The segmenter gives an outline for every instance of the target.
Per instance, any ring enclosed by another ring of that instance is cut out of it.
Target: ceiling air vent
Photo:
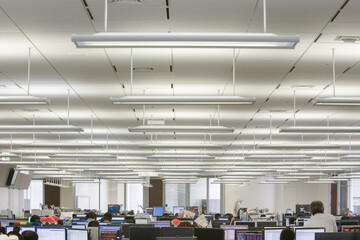
[[[269,112],[278,113],[288,112],[288,110],[280,109],[272,109],[274,110],[269,110]]]
[[[135,72],[149,72],[154,71],[154,68],[152,67],[134,67],[133,70]]]
[[[358,41],[360,41],[360,36],[338,36],[334,39],[337,41],[342,41],[348,43],[354,43]]]

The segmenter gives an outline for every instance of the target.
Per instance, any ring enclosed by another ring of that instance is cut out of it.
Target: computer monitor
[[[72,225],[85,225],[87,227],[90,221],[83,220],[79,220],[77,221],[72,221]]]
[[[174,206],[173,208],[173,212],[174,216],[176,214],[178,214],[186,208],[182,206]]]
[[[86,218],[86,215],[84,214],[76,214],[76,217],[79,218]]]
[[[360,230],[360,226],[358,225],[352,225],[348,226],[342,226],[341,228],[341,232],[359,232]]]
[[[250,228],[253,227],[255,227],[255,222],[253,221],[234,221],[234,225],[246,225]]]
[[[108,212],[113,213],[111,214],[116,214],[120,213],[120,205],[116,204],[108,204]]]
[[[97,216],[96,219],[96,221],[102,221],[100,220],[104,217],[102,216]]]
[[[187,206],[186,209],[187,210],[195,214],[196,215],[198,215],[199,210],[198,207],[199,206]]]
[[[202,228],[201,228],[195,228],[194,230],[194,234],[197,238],[199,240],[224,240],[225,235],[223,229]]]
[[[229,221],[228,217],[221,217],[217,220],[222,221]]]
[[[301,214],[310,213],[310,204],[296,204],[296,214]]]
[[[37,228],[38,240],[50,240],[48,239],[55,240],[64,240],[66,236],[66,233],[65,228]]]
[[[146,218],[136,218],[135,220],[135,224],[147,224],[148,223],[148,219]]]
[[[359,225],[359,220],[357,219],[350,219],[348,220],[343,220],[337,221],[337,224],[341,226],[350,225]]]
[[[193,228],[189,227],[165,227],[161,228],[161,236],[164,237],[192,237],[193,235]]]
[[[224,221],[214,220],[210,223],[212,224],[212,228],[220,228],[221,225],[230,225],[230,221]]]
[[[315,240],[315,233],[321,233],[325,232],[325,228],[296,228],[295,230],[296,236],[296,240]]]
[[[350,232],[342,233],[335,233],[331,232],[333,233],[315,233],[315,240],[354,240],[358,238],[355,238],[354,233]]]
[[[257,223],[257,227],[275,227],[277,226],[277,222],[275,221],[258,221]]]
[[[156,240],[156,237],[160,237],[161,235],[161,230],[160,228],[150,227],[137,227],[136,225],[132,227],[130,227],[130,240]]]
[[[145,213],[150,214],[148,215],[153,215],[153,208],[145,208]]]
[[[197,240],[197,238],[195,237],[157,237],[156,240]]]
[[[164,212],[164,207],[154,207],[153,210],[153,216],[155,217],[159,217],[163,216]]]
[[[125,219],[125,217],[113,216],[112,219],[112,221],[124,221]]]
[[[99,226],[99,240],[110,240],[108,239],[115,240],[121,240],[121,226],[111,226],[107,225],[109,226]]]
[[[86,229],[86,225],[84,224],[74,224],[76,225],[72,225],[71,228],[74,229]]]
[[[281,233],[284,228],[265,228],[263,232],[263,240],[279,240],[280,238]]]
[[[1,221],[1,226],[4,227],[6,227],[8,223],[8,221],[6,220],[1,220],[0,223]]]
[[[35,233],[36,229],[35,226],[26,226],[20,225],[20,234],[24,231],[34,231]],[[12,231],[13,231],[13,226],[6,226],[6,232],[8,233]]]
[[[153,224],[155,228],[156,227],[161,228],[166,227],[170,227],[170,221],[153,221],[149,222],[149,224]]]
[[[247,230],[249,231],[240,230],[236,230],[235,233],[235,240],[262,240],[262,235],[263,237],[262,231],[253,231]]]
[[[67,229],[66,238],[66,240],[88,240],[89,236],[88,231],[85,229]]]
[[[123,236],[124,234],[125,238],[129,238],[130,236],[130,228],[133,227],[154,227],[154,225],[152,224],[141,225],[129,224],[125,224],[121,225],[122,229],[121,228],[122,234]]]
[[[219,227],[225,231],[225,240],[235,240],[235,230],[247,230],[248,228],[248,226],[246,225],[239,225],[235,226],[231,225],[222,225]]]

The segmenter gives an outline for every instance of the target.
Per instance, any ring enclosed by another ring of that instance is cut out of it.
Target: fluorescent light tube
[[[24,105],[48,105],[50,101],[45,98],[41,98],[32,96],[0,96],[0,105],[11,105],[15,104]]]
[[[275,176],[276,179],[308,179],[312,177],[309,176]]]
[[[17,155],[8,153],[0,153],[0,158],[18,158],[21,156]]]
[[[298,172],[296,173],[289,173],[286,175],[291,176],[322,176],[326,175],[325,173],[321,173],[320,171],[320,173],[308,172]]]
[[[342,157],[339,159],[346,160],[360,160],[360,155],[347,155]]]
[[[259,144],[258,147],[262,149],[273,149],[271,148],[278,149],[318,149],[323,149],[336,148],[340,148],[342,147],[338,145],[324,144]]]
[[[22,132],[20,133],[27,132],[32,132],[30,133],[37,132],[83,132],[83,128],[77,127],[70,125],[0,125],[0,132]]]
[[[304,183],[311,184],[332,184],[337,182],[334,181],[308,181]]]
[[[344,166],[360,166],[360,162],[354,162],[350,161],[344,162],[346,161],[341,161],[339,162],[330,162],[320,163],[319,166],[337,166],[341,167]]]
[[[112,33],[105,32],[88,35],[72,35],[71,39],[78,48],[244,48],[267,49],[294,49],[300,38],[299,36],[284,36],[268,33],[223,33],[219,32],[213,33],[191,33],[181,32],[177,33],[159,32],[118,32]]]
[[[245,156],[245,159],[248,160],[260,160],[275,159],[279,159],[277,160],[284,159],[309,159],[313,158],[311,156],[303,155],[251,155],[249,156]]]
[[[234,128],[229,128],[222,126],[139,126],[135,127],[129,127],[128,130],[130,132],[161,132],[167,132],[174,133],[172,132],[181,133],[183,132],[188,133],[230,133],[234,132]]]
[[[220,148],[224,147],[222,145],[212,144],[206,144],[192,143],[194,144],[188,143],[178,143],[168,144],[154,143],[152,144],[146,144],[140,145],[140,147],[147,148]]]
[[[75,158],[73,159],[82,158],[89,159],[89,158],[93,159],[96,158],[100,159],[107,158],[116,158],[116,156],[108,154],[84,154],[78,153],[80,154],[56,154],[48,156],[51,158],[61,159],[65,158],[66,159]]]
[[[317,99],[313,101],[313,105],[318,106],[355,106],[360,105],[360,98],[356,97],[328,97],[324,98],[317,98]]]
[[[55,147],[53,148],[59,147],[78,148],[103,148],[104,146],[103,144],[99,144],[83,143],[79,143],[73,142],[75,143],[65,142],[34,142],[36,143],[20,144],[21,147],[45,147],[43,148],[51,147]]]
[[[329,178],[325,179],[318,179],[318,181],[347,181],[350,179],[344,178]]]
[[[124,96],[126,97],[114,98],[110,98],[110,101],[114,104],[147,105],[145,104],[158,105],[213,105],[232,104],[230,105],[239,104],[253,104],[256,99],[254,98],[249,98],[237,96]]]
[[[280,132],[285,133],[359,133],[360,131],[360,127],[346,126],[341,127],[337,126],[315,126],[317,127],[311,126],[302,127],[298,126],[290,126],[292,127],[288,127],[282,128],[281,127]]]
[[[157,154],[159,155],[154,155],[146,157],[149,159],[191,159],[189,160],[196,159],[215,159],[215,157],[208,155],[175,155],[163,155]]]
[[[287,184],[290,182],[286,181],[273,181],[269,182],[265,181],[260,181],[257,183],[262,184]]]

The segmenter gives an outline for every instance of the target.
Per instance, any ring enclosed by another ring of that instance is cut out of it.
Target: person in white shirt
[[[324,227],[326,232],[337,232],[337,230],[336,221],[334,216],[330,214],[324,214],[324,206],[322,202],[320,201],[313,201],[310,206],[310,210],[312,215],[309,221],[307,221],[304,225],[305,228],[318,227]]]

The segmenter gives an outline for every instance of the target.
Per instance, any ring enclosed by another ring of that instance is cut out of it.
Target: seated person
[[[296,219],[296,217],[290,217],[289,220],[289,225],[290,227],[294,227],[296,224],[295,225]]]
[[[110,223],[111,221],[111,219],[109,217],[105,216],[101,219],[101,222]]]
[[[112,220],[112,216],[113,216],[110,212],[106,212],[104,215],[104,217],[106,217],[110,219],[110,223]]]
[[[310,206],[310,211],[312,215],[311,217],[304,225],[305,228],[320,227],[324,227],[326,232],[337,232],[337,228],[336,221],[334,216],[330,214],[324,214],[324,206],[322,202],[320,201],[313,201]]]
[[[30,222],[36,222],[40,223],[40,217],[38,215],[34,215],[30,218]]]
[[[97,214],[93,212],[90,212],[86,214],[86,220],[94,220],[95,221],[97,217]]]
[[[90,223],[89,221],[88,227],[99,227],[99,222],[97,221],[91,221]]]
[[[295,240],[295,234],[293,230],[289,228],[284,228],[286,229],[283,229],[280,235],[280,240]]]
[[[22,232],[22,234],[23,240],[38,240],[38,234],[36,232],[32,231],[26,231]]]
[[[15,239],[22,240],[22,236],[17,232],[12,231],[7,234],[10,240],[11,239],[15,240],[17,240]]]
[[[13,228],[13,232],[20,233],[20,229],[21,230],[19,225],[14,225]]]
[[[214,220],[219,220],[221,216],[221,214],[217,213],[216,213],[214,217]]]
[[[340,219],[343,220],[350,219],[354,217],[354,215],[352,211],[346,211],[345,216],[344,216]]]

